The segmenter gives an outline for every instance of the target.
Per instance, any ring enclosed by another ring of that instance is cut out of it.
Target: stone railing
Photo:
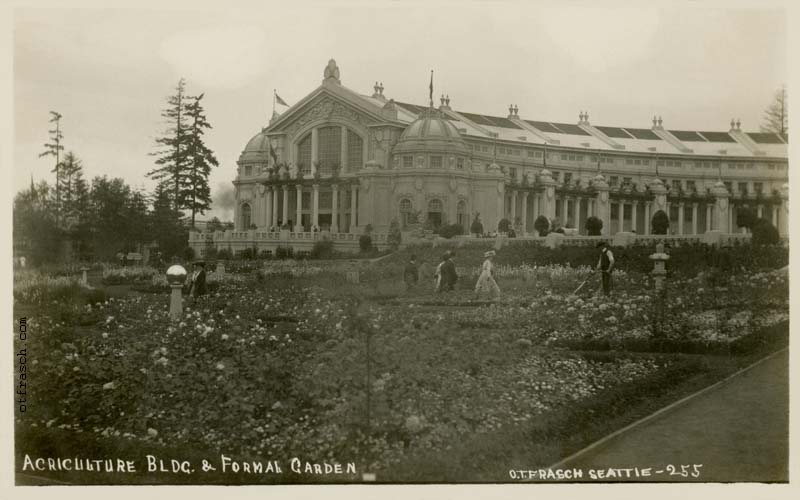
[[[316,232],[295,232],[286,230],[274,232],[268,231],[251,230],[249,231],[230,231],[209,233],[191,232],[189,238],[189,243],[208,242],[241,242],[246,241],[250,242],[269,241],[281,242],[302,241],[313,241],[327,239],[334,241],[350,241],[357,242],[362,234],[344,233]],[[371,233],[373,243],[381,243],[386,242],[388,234],[384,233]]]

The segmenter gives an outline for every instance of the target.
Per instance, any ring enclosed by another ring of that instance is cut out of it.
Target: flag
[[[270,142],[270,156],[273,162],[273,166],[277,164],[277,155],[275,150],[272,144]]]
[[[429,95],[430,105],[433,106],[433,70],[431,70],[431,77],[429,87]]]
[[[289,106],[276,92],[275,94],[275,98],[277,103],[287,107]]]

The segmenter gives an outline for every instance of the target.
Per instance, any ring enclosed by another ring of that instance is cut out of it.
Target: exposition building
[[[274,114],[268,126],[249,140],[239,158],[235,189],[235,230],[191,235],[190,243],[198,252],[209,247],[273,251],[279,246],[292,246],[301,251],[320,238],[330,238],[341,250],[356,249],[358,237],[370,225],[374,240],[380,247],[393,220],[405,229],[424,223],[429,227],[459,223],[466,234],[477,216],[488,234],[497,230],[500,221],[508,218],[518,237],[537,237],[533,222],[541,215],[570,234],[586,235],[585,220],[592,215],[603,221],[602,234],[608,237],[620,232],[650,235],[652,215],[661,210],[669,216],[671,235],[739,234],[736,211],[746,206],[787,234],[788,206],[788,138],[772,133],[744,132],[733,119],[727,131],[671,130],[656,116],[648,128],[593,125],[582,110],[576,123],[559,123],[522,119],[515,104],[502,116],[469,113],[451,108],[449,96],[442,96],[438,107],[398,102],[385,96],[383,84],[376,83],[370,96],[344,87],[337,65],[332,59],[324,69],[322,84],[281,115]]]

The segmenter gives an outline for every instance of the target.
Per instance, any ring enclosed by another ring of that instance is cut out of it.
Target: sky
[[[745,131],[757,131],[775,91],[787,81],[787,24],[779,3],[760,8],[681,1],[647,4],[628,2],[426,2],[228,2],[223,9],[163,2],[136,8],[16,8],[13,12],[13,191],[25,189],[33,179],[54,181],[52,159],[38,157],[48,139],[49,110],[61,112],[65,147],[82,159],[86,177],[105,175],[121,177],[135,187],[151,190],[155,184],[145,176],[154,166],[155,139],[166,126],[160,115],[179,78],[186,77],[189,94],[205,93],[204,104],[212,127],[205,139],[221,163],[209,179],[217,205],[206,217],[232,218],[222,200],[230,189],[239,153],[250,138],[266,125],[271,112],[273,88],[291,105],[319,86],[327,59],[337,59],[343,85],[369,95],[376,80],[383,82],[385,96],[401,101],[426,104],[430,71],[435,70],[435,95],[447,93],[455,110],[506,116],[509,104],[516,104],[523,119],[577,122],[579,111],[587,110],[594,125],[650,127],[653,114],[662,115],[666,129],[727,130],[731,118],[739,118]]]

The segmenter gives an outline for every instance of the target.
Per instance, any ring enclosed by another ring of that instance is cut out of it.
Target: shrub
[[[284,247],[280,246],[276,248],[275,255],[276,259],[291,259],[293,256],[293,247]]]
[[[736,210],[736,215],[737,227],[744,227],[752,231],[754,227],[759,221],[764,219],[758,219],[757,214],[753,209],[746,207],[742,207]]]
[[[780,236],[778,231],[771,223],[771,222],[763,218],[758,218],[753,222],[751,232],[752,230],[752,244],[755,246],[768,245],[772,245],[780,243]]]
[[[653,215],[651,222],[652,234],[659,235],[666,235],[669,229],[670,223],[668,215],[664,211],[660,210]]]
[[[361,235],[359,239],[359,245],[360,251],[365,253],[371,251],[373,247],[372,244],[372,239],[370,234],[366,233]]]
[[[550,228],[550,221],[544,215],[540,215],[534,222],[534,229],[538,231],[539,236],[546,236]]]
[[[217,251],[216,258],[219,260],[230,260],[233,258],[232,253],[230,249],[222,249]]]
[[[510,230],[511,223],[508,218],[504,218],[499,221],[498,226],[498,231],[502,233],[506,233]]]
[[[585,227],[589,236],[597,236],[601,235],[602,230],[603,226],[603,221],[595,216],[591,216],[586,220]]]
[[[237,252],[237,257],[241,259],[251,260],[255,258],[257,253],[255,249],[251,248],[246,248]]]
[[[333,255],[334,251],[334,247],[333,243],[330,239],[324,238],[325,239],[318,240],[314,242],[311,252],[311,257],[318,259],[324,259],[329,258]]]
[[[470,232],[473,234],[482,235],[483,233],[483,226],[479,219],[479,215],[476,214],[475,218],[472,223],[470,227]]]
[[[193,248],[189,247],[185,247],[183,251],[183,255],[185,260],[189,261],[193,261],[195,258],[195,252]]]
[[[390,225],[389,230],[387,237],[387,242],[392,250],[396,250],[400,245],[402,240],[402,236],[399,225],[398,221],[395,219],[393,219]]]
[[[450,239],[455,236],[463,234],[463,227],[459,224],[443,225],[437,230],[437,234],[444,238]]]

